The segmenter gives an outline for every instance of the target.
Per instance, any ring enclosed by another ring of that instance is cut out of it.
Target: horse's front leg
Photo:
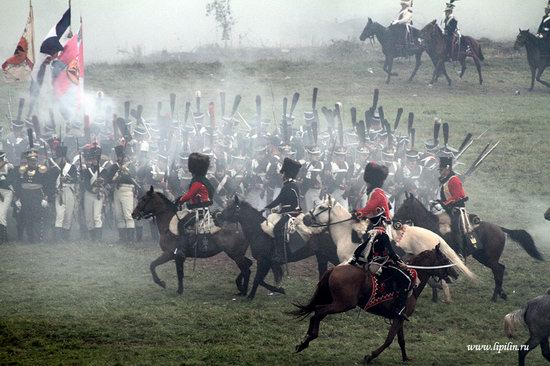
[[[466,58],[465,56],[461,56],[459,59],[459,62],[461,66],[461,70],[459,76],[460,79],[462,79],[467,67],[466,62]]]
[[[538,71],[536,76],[536,80],[540,83],[546,86],[546,87],[550,88],[550,83],[547,82],[541,79],[542,74],[544,73],[545,69],[544,67],[540,67]]]
[[[364,363],[367,364],[371,363],[374,359],[380,355],[386,348],[390,346],[393,341],[398,333],[400,328],[403,326],[403,319],[397,318],[393,318],[391,326],[385,341],[378,349],[374,350],[371,354],[364,357]]]
[[[183,294],[184,288],[183,284],[184,274],[184,264],[185,258],[180,256],[176,256],[175,260],[178,283],[178,287],[177,292],[179,295]]]
[[[452,81],[447,72],[446,67],[444,62],[443,61],[441,68],[442,66],[441,71],[444,76],[445,76],[448,83],[448,86],[451,87],[452,83]]]
[[[481,68],[481,63],[478,57],[473,57],[474,62],[476,66],[476,68],[478,72],[479,79],[480,85],[483,85],[483,78]]]
[[[401,350],[403,363],[404,362],[414,361],[406,355],[406,344],[404,334],[404,328],[402,325],[399,330],[397,335],[398,337],[398,342]]]
[[[150,264],[150,271],[152,275],[154,283],[158,285],[163,288],[166,288],[166,285],[164,281],[160,280],[156,272],[156,267],[165,263],[173,259],[174,255],[169,251],[165,252],[163,252],[157,259],[153,260]]]
[[[412,82],[412,81],[416,75],[421,65],[421,62],[422,52],[420,52],[415,55],[416,57],[416,62],[415,67],[409,79],[408,78],[408,82]]]
[[[387,65],[388,71],[387,69],[388,76],[387,74],[386,84],[389,84],[391,80],[392,73],[393,63],[393,58],[390,58],[388,61],[388,67]]]
[[[536,68],[532,66],[531,67],[531,85],[529,89],[529,91],[533,91],[534,90],[534,86],[536,75]]]
[[[270,264],[269,260],[263,259],[259,259],[257,262],[257,268],[252,287],[250,292],[249,293],[248,298],[249,300],[253,300],[255,296],[258,287],[264,280],[268,273],[270,268]]]

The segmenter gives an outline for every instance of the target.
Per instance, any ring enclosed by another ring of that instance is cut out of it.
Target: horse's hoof
[[[281,294],[286,295],[286,293],[285,289],[281,287],[282,288],[278,288],[277,291],[277,292]]]
[[[308,347],[307,344],[303,343],[300,344],[295,347],[296,353],[298,353],[302,351]]]
[[[507,300],[507,295],[504,291],[500,293],[500,297],[504,300]]]
[[[249,301],[253,301],[254,300],[254,296],[252,296],[250,295],[245,298]]]
[[[370,364],[374,358],[373,359],[372,355],[366,355],[364,358],[363,363],[366,364]]]
[[[155,283],[159,284],[158,285],[164,289],[166,288],[166,283],[164,281],[160,281]]]
[[[492,302],[497,302],[497,297],[495,296],[494,295],[491,299]]]
[[[409,357],[408,357],[404,359],[403,360],[404,363],[413,362],[414,360],[413,358]]]

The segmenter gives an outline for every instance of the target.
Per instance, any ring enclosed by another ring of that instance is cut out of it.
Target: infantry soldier
[[[305,192],[304,200],[305,206],[305,211],[314,208],[316,200],[317,202],[321,193],[322,186],[321,173],[324,167],[324,163],[320,159],[321,152],[318,146],[313,146],[306,149],[309,161],[305,165],[303,184],[303,188]]]
[[[134,234],[135,222],[131,215],[134,205],[134,196],[139,186],[135,180],[136,172],[135,164],[128,158],[125,152],[125,146],[119,145],[115,147],[116,161],[109,169],[109,181],[112,186],[113,192],[113,212],[119,233],[119,242],[132,242],[134,238]]]
[[[56,216],[55,221],[54,240],[62,239],[69,240],[73,217],[77,197],[76,192],[76,184],[78,180],[78,176],[76,167],[67,161],[67,146],[58,144],[53,151],[55,156],[50,159],[50,173],[56,187],[55,208],[55,212]]]
[[[0,151],[0,244],[4,243],[8,241],[7,228],[7,218],[8,210],[12,202],[13,196],[15,173],[13,165],[7,161],[5,152]]]
[[[102,236],[103,220],[103,208],[105,197],[105,176],[106,172],[100,164],[101,156],[101,149],[97,143],[85,145],[83,155],[86,163],[81,172],[81,177],[83,188],[83,197],[84,215],[86,226],[92,240],[97,241],[101,240]]]
[[[343,146],[340,146],[335,149],[334,156],[334,160],[331,165],[332,165],[332,172],[334,180],[334,187],[330,192],[335,199],[347,210],[349,206],[348,203],[348,197],[350,168],[348,163],[346,160],[347,149]]]
[[[277,198],[264,208],[270,211],[275,207],[279,207],[278,213],[282,215],[281,219],[277,223],[274,228],[275,241],[273,261],[280,263],[284,262],[283,252],[285,243],[284,232],[286,224],[291,216],[296,216],[301,212],[300,201],[300,194],[298,186],[296,182],[296,178],[302,166],[300,163],[289,158],[285,158],[279,173],[283,175],[283,186]]]
[[[27,164],[22,164],[19,168],[19,174],[17,178],[15,186],[16,200],[16,205],[20,210],[20,221],[21,229],[27,233],[27,239],[30,243],[41,242],[44,238],[44,231],[45,227],[44,222],[45,210],[48,206],[48,193],[50,188],[48,185],[47,166],[38,164],[39,153],[36,150],[32,149],[23,154]],[[32,142],[31,132],[29,135],[29,142]]]

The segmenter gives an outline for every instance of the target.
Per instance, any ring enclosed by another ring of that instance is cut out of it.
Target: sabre
[[[246,126],[249,132],[250,131],[252,130],[252,129],[248,122],[246,120],[240,113],[241,112],[237,112],[237,115]]]

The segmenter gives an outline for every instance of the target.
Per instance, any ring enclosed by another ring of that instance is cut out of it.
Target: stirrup
[[[176,248],[173,253],[175,256],[180,257],[185,257],[185,250],[180,248]]]
[[[396,311],[396,313],[397,317],[402,319],[406,321],[410,321],[410,320],[406,314],[405,313],[405,306],[400,312]]]

